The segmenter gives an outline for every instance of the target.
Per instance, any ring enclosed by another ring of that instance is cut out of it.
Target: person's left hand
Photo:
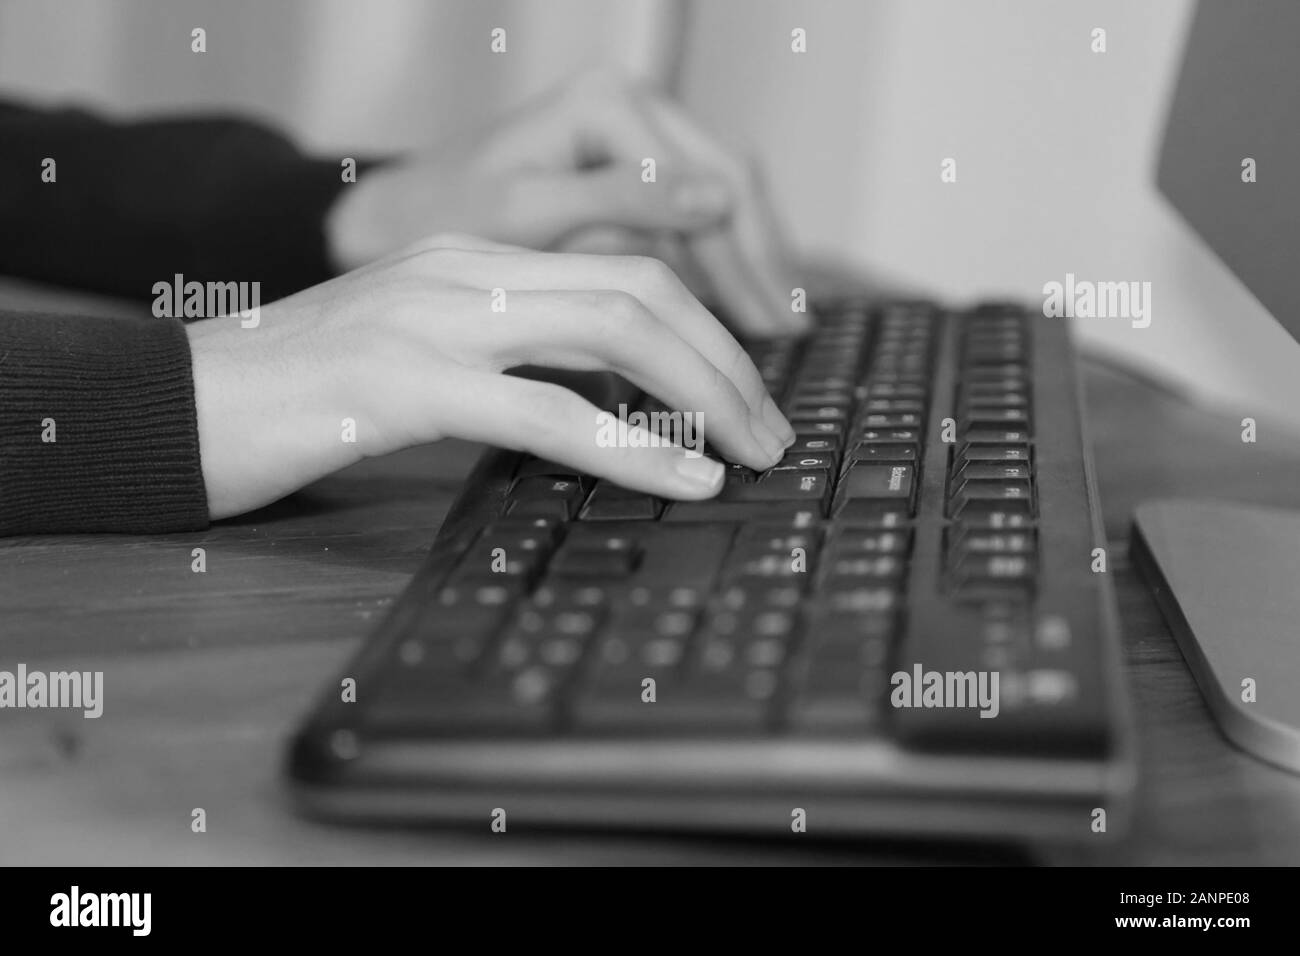
[[[564,247],[611,226],[627,241],[615,252],[645,248],[645,240],[675,239],[686,249],[691,267],[705,280],[710,295],[746,335],[786,334],[802,330],[807,317],[791,308],[792,279],[777,228],[754,167],[725,151],[672,102],[613,74],[585,75],[514,114],[478,138],[443,151],[375,167],[345,189],[327,221],[328,242],[339,267],[350,270],[436,231],[465,233],[485,239],[543,249]],[[655,181],[643,181],[644,161],[654,160]]]

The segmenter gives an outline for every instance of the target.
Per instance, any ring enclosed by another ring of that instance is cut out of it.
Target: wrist
[[[195,322],[186,329],[190,340],[201,461],[211,519],[218,520],[261,507],[362,458],[358,445],[348,440],[347,416],[329,386],[330,376],[316,353],[295,347],[301,337],[285,320],[281,307],[292,299],[265,308],[257,328],[243,328],[237,316]]]

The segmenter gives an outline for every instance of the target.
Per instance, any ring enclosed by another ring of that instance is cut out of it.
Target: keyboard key
[[[1009,462],[1021,463],[1030,461],[1030,453],[1028,444],[972,444],[965,445],[957,455],[955,464],[959,467],[967,463]]]
[[[860,442],[849,454],[849,460],[855,462],[882,463],[896,463],[915,462],[918,457],[918,446],[914,444],[884,443],[878,442]]]
[[[622,488],[611,483],[602,481],[597,484],[582,510],[580,517],[583,521],[654,520],[659,517],[663,506],[662,501],[646,494]]]
[[[971,480],[1007,480],[1028,481],[1031,477],[1031,472],[1028,464],[1007,460],[978,463],[966,463],[961,466],[954,476],[960,481]]]
[[[793,732],[801,734],[840,735],[867,735],[880,728],[883,708],[887,700],[888,678],[883,669],[835,660],[814,658],[800,663],[791,674],[792,698],[785,715],[786,723]]]
[[[566,521],[573,517],[582,501],[583,495],[581,486],[576,480],[567,478],[531,477],[516,481],[511,491],[505,514],[512,517],[536,516],[551,517]]]
[[[485,541],[473,545],[462,558],[451,576],[449,584],[491,584],[502,578],[519,578],[524,582],[523,588],[529,587],[541,569],[544,556],[543,552],[500,542]]]
[[[850,519],[869,514],[874,505],[882,501],[896,501],[911,515],[915,491],[915,468],[909,464],[879,465],[856,462],[841,479],[837,488],[837,516],[846,516]]]
[[[906,562],[897,557],[890,555],[873,556],[835,557],[827,561],[824,573],[827,586],[834,587],[841,581],[848,579],[865,582],[894,583],[900,581],[907,569]]]
[[[812,420],[804,418],[792,417],[790,423],[795,432],[797,438],[820,438],[841,439],[844,431],[843,420]]]
[[[639,545],[628,537],[609,537],[602,541],[585,541],[575,544],[567,544],[558,551],[552,561],[549,570],[552,575],[567,578],[583,577],[616,579],[629,577],[638,565],[641,553]]]
[[[877,414],[873,413],[865,416],[863,423],[866,428],[875,430],[894,429],[907,429],[918,428],[922,423],[922,416],[917,413],[895,413]]]
[[[920,442],[920,433],[914,429],[886,429],[864,428],[858,436],[860,443],[901,443],[916,444]]]
[[[831,453],[788,453],[772,470],[818,471],[823,472],[829,477],[832,473],[838,470],[838,457]]]
[[[1030,434],[1027,430],[1005,429],[994,427],[975,427],[961,432],[959,436],[963,442],[972,443],[999,444],[1020,444],[1027,443],[1030,439]]]
[[[750,667],[737,659],[731,647],[720,653],[715,645],[707,655],[702,648],[688,664],[683,648],[668,652],[651,641],[635,649],[617,637],[609,639],[601,648],[590,676],[577,686],[571,709],[573,729],[593,736],[628,733],[674,735],[715,736],[722,734],[758,734],[769,726],[776,678],[774,669]]]
[[[912,510],[908,503],[890,500],[859,499],[848,505],[834,517],[839,526],[858,529],[892,530],[905,528],[911,520]]]
[[[670,506],[665,520],[731,521],[749,518],[774,519],[782,513],[792,517],[801,511],[814,518],[823,516],[830,491],[830,484],[824,472],[806,472],[786,470],[775,470],[768,473],[759,481],[751,484],[725,486],[717,499],[694,502],[678,502]]]
[[[978,532],[955,528],[950,533],[949,545],[952,552],[960,557],[964,554],[1029,554],[1034,552],[1036,543],[1034,533],[1030,531],[1018,532]]]
[[[560,522],[552,518],[536,517],[534,518],[500,518],[486,526],[478,538],[479,542],[490,542],[495,546],[532,550],[549,551],[558,539],[560,532]]]
[[[1020,408],[984,411],[968,410],[961,418],[961,431],[966,432],[988,429],[1014,429],[1026,432],[1030,430],[1029,417],[1025,410]]]
[[[961,532],[973,530],[1016,530],[1032,528],[1034,522],[1032,510],[1028,501],[1022,500],[1004,500],[990,501],[970,500],[962,503],[960,510],[953,512]]]
[[[722,496],[724,500],[734,502],[761,502],[776,501],[815,504],[823,502],[829,494],[830,486],[825,477],[818,473],[799,473],[784,470],[770,472],[758,482],[740,487],[723,488]]]
[[[846,422],[851,414],[846,402],[844,406],[811,406],[797,404],[790,409],[787,416],[792,426],[798,431],[800,426],[825,422],[839,423]]]
[[[860,555],[888,554],[902,557],[911,551],[911,530],[891,531],[868,531],[851,528],[845,528],[837,532],[830,545],[830,554],[834,557],[850,557]]]
[[[840,444],[840,436],[826,436],[796,435],[796,440],[786,451],[787,455],[793,454],[802,455],[807,453],[816,454],[828,454],[838,452]]]
[[[802,583],[808,576],[807,560],[793,557],[789,553],[769,552],[747,553],[743,552],[730,556],[724,569],[724,577],[728,582],[743,581],[747,579],[761,579],[776,584],[780,578]]]
[[[954,576],[960,585],[984,579],[988,580],[1031,581],[1035,571],[1035,563],[1032,555],[1022,554],[1012,555],[968,555],[959,557],[955,564]]]
[[[820,608],[830,612],[848,612],[860,614],[893,612],[900,607],[901,599],[899,591],[891,586],[882,586],[878,583],[866,584],[850,578],[827,581],[827,588],[818,598]]]
[[[589,491],[594,481],[591,477],[580,473],[572,467],[541,458],[529,457],[519,467],[515,476],[517,482],[522,479],[533,477],[542,477],[559,478],[576,482],[585,491]]]
[[[917,400],[925,398],[928,394],[928,390],[924,385],[909,383],[887,383],[879,382],[868,385],[867,392],[868,398],[904,398]]]
[[[1033,502],[1032,483],[1026,480],[963,480],[952,490],[949,501],[949,512],[952,517],[965,520],[968,508],[991,505],[1000,508],[1023,509],[1026,514],[1033,514]]]

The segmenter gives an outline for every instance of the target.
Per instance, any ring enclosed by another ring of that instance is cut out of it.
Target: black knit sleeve
[[[183,324],[175,320],[155,318],[94,318],[0,312],[0,535],[63,532],[155,533],[202,529],[208,524],[206,492],[202,475],[189,344]]]
[[[168,118],[126,122],[112,121],[75,109],[47,110],[0,102],[0,273],[142,299],[150,298],[153,284],[183,274],[186,282],[260,282],[263,303],[328,279],[333,273],[323,229],[325,215],[343,187],[341,160],[305,157],[284,136],[259,123],[232,117]]]

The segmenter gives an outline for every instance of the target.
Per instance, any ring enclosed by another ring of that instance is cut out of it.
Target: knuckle
[[[416,240],[399,251],[398,256],[404,259],[418,259],[423,256],[434,251],[447,248],[454,248],[462,246],[461,237],[450,233],[435,233]]]
[[[676,290],[680,283],[675,273],[663,260],[649,256],[628,256],[626,264],[630,277],[637,287],[662,292]]]
[[[473,238],[464,233],[450,232],[439,232],[430,236],[424,241],[426,248],[431,250],[438,249],[464,249],[473,245]]]
[[[602,290],[592,294],[590,304],[603,331],[612,334],[624,335],[629,334],[645,321],[648,312],[638,298],[629,292],[618,290]]]
[[[469,267],[477,253],[466,249],[453,246],[439,246],[423,250],[419,257],[421,265],[440,274],[458,274]]]

